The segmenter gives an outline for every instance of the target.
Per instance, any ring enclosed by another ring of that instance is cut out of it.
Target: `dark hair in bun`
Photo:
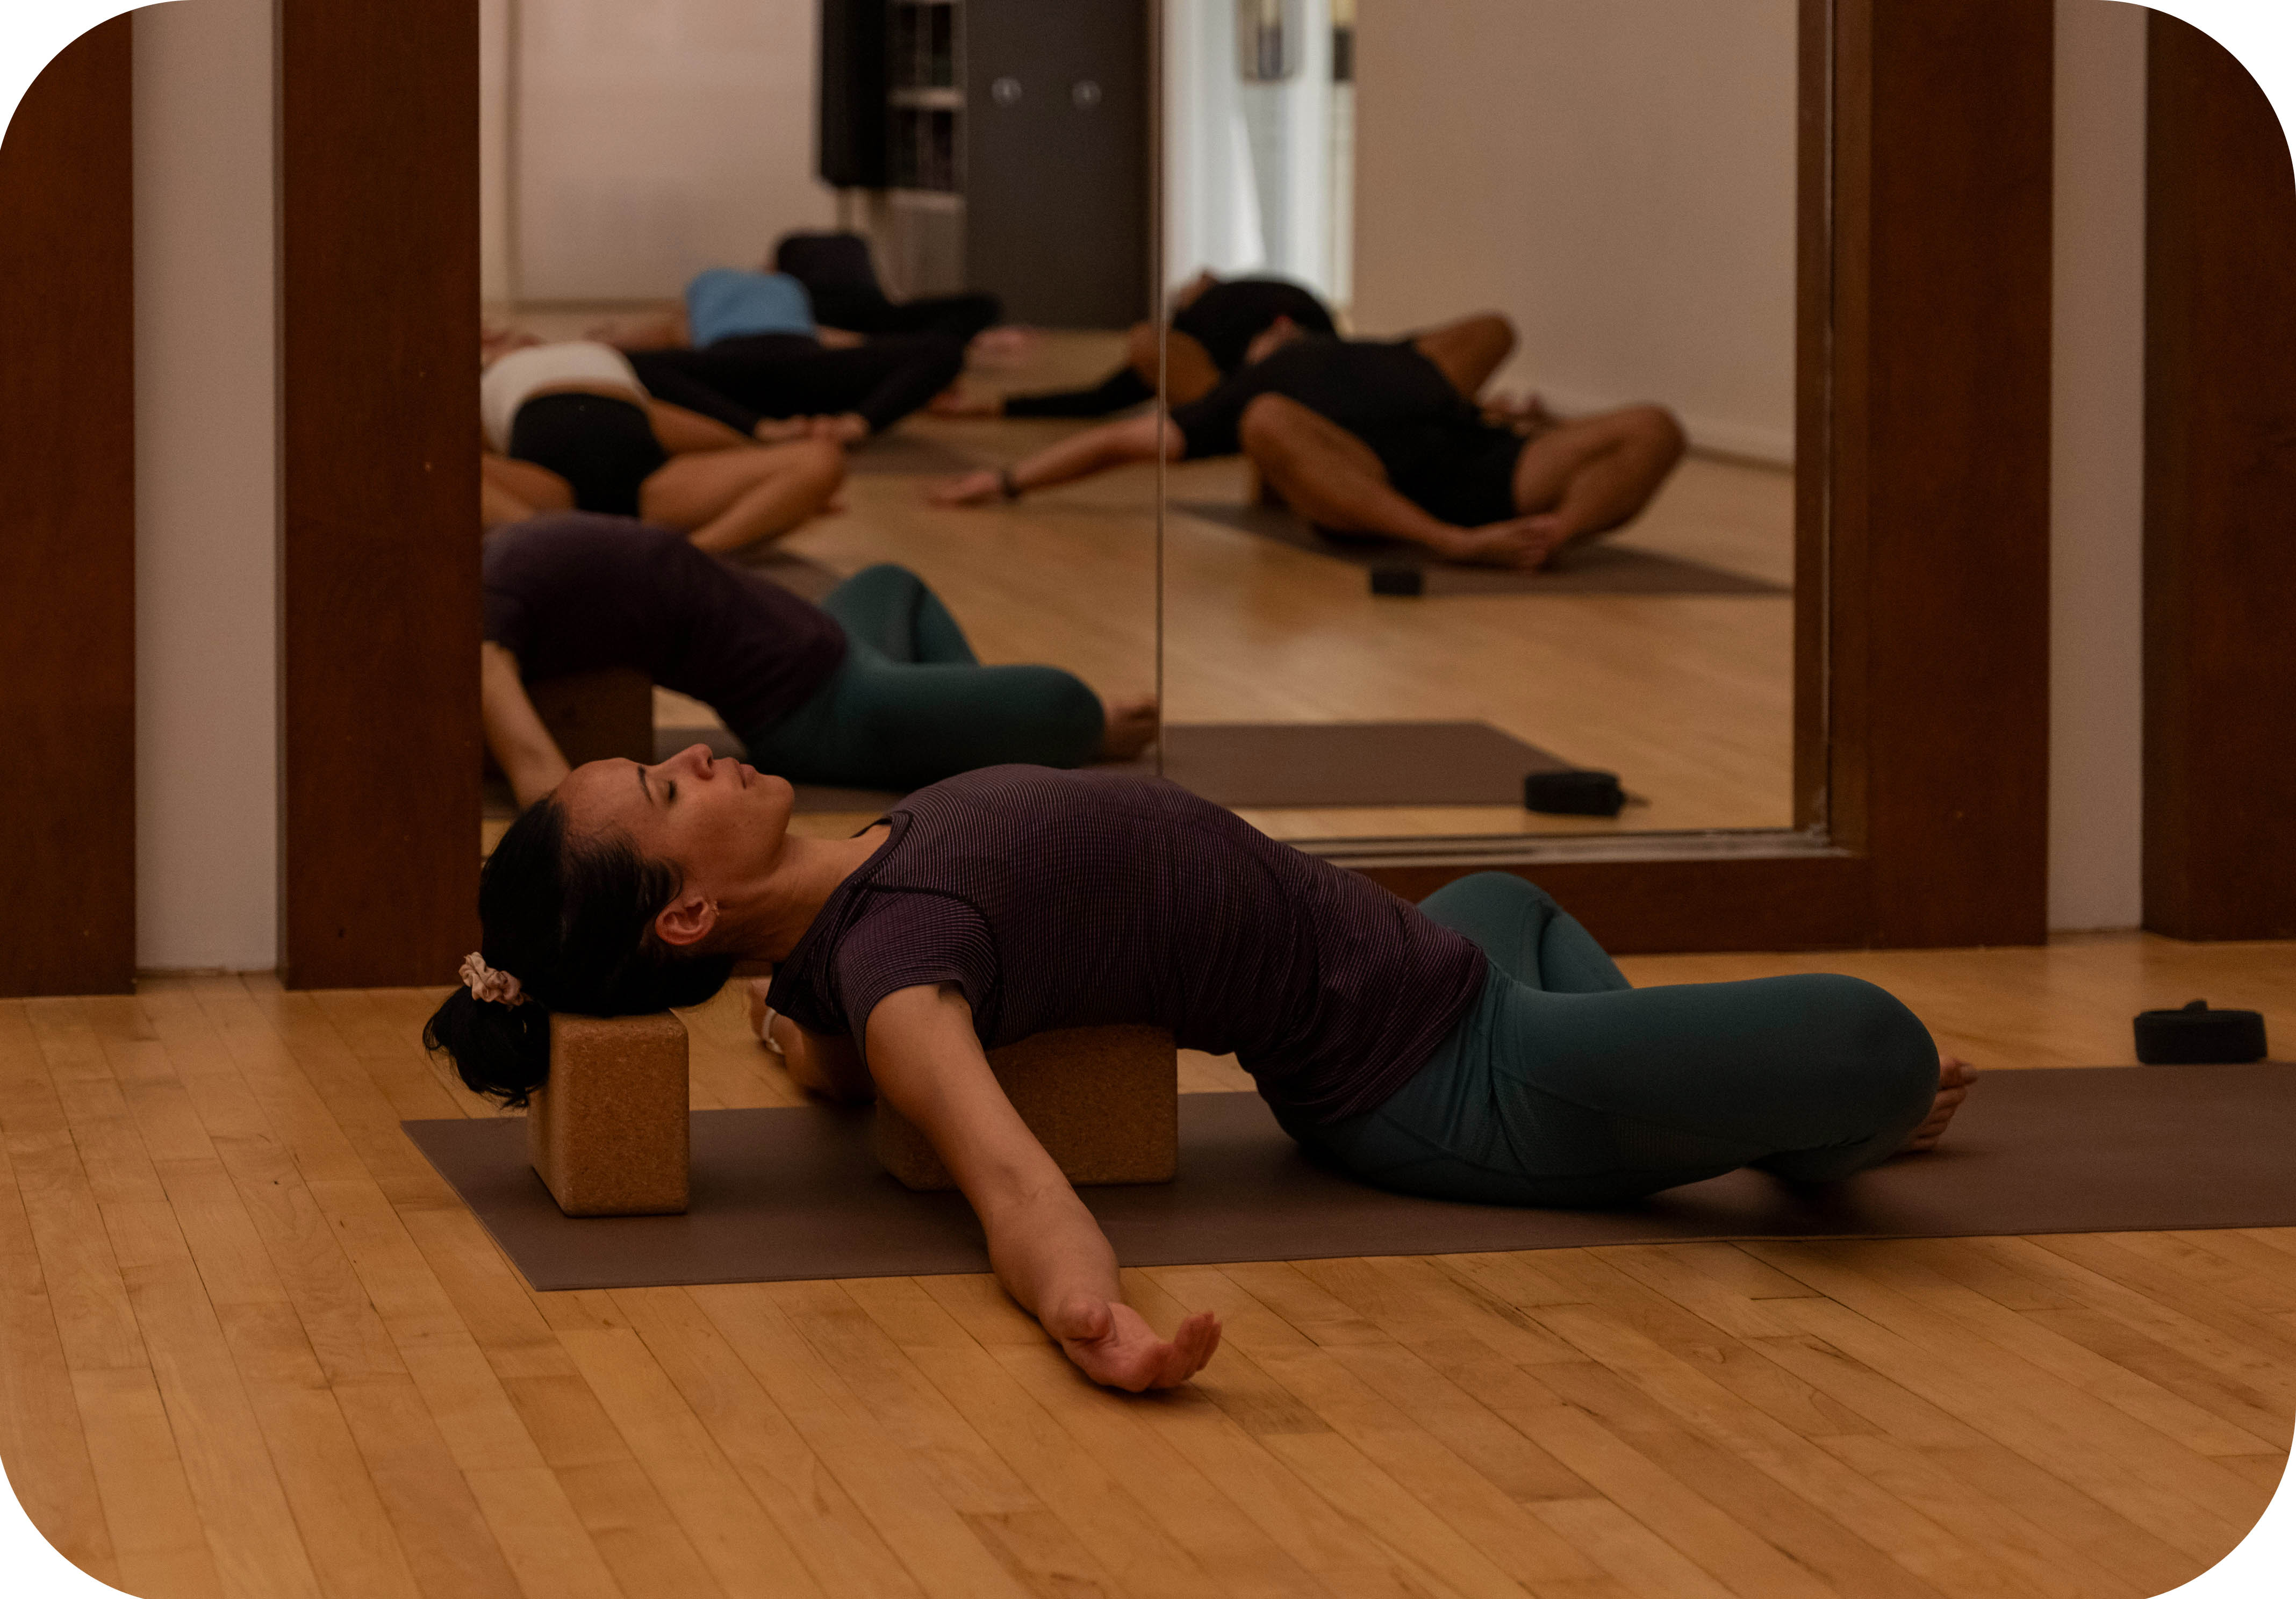
[[[638,1014],[703,1003],[721,988],[731,973],[734,957],[681,952],[657,938],[652,922],[683,886],[676,867],[644,857],[625,834],[612,833],[577,838],[570,833],[563,806],[547,797],[526,809],[506,832],[482,869],[479,895],[484,962],[518,979],[525,1002],[512,1004],[476,999],[467,987],[458,987],[430,1018],[422,1035],[426,1048],[448,1054],[467,1086],[515,1109],[548,1077],[551,1013],[561,1010],[601,1016]]]

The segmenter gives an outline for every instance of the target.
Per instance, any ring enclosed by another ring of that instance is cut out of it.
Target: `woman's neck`
[[[889,825],[879,824],[853,838],[836,840],[790,836],[775,867],[771,894],[760,906],[758,917],[738,934],[742,958],[779,963],[789,956],[835,890],[877,850],[890,834]]]

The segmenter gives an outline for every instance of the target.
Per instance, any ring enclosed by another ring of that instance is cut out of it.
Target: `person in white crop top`
[[[700,548],[724,552],[783,535],[826,506],[843,480],[843,452],[835,442],[813,438],[764,445],[724,422],[652,398],[620,351],[601,342],[584,340],[523,346],[496,356],[483,371],[479,401],[483,434],[481,524],[488,529],[550,511],[575,509],[635,517],[685,532]]]

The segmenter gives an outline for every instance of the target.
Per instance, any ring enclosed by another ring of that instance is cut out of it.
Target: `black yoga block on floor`
[[[2240,1064],[2263,1060],[2267,1051],[2264,1020],[2259,1012],[2234,1009],[2211,1010],[2203,1000],[2194,1000],[2180,1010],[2144,1011],[2135,1019],[2136,1051],[2140,1062],[2147,1064]]]
[[[1371,568],[1369,581],[1371,593],[1381,595],[1419,596],[1425,593],[1425,574],[1420,567],[1402,562],[1384,562]]]
[[[1524,781],[1524,803],[1526,809],[1548,814],[1616,816],[1626,804],[1626,796],[1615,773],[1579,768],[1576,770],[1537,772],[1527,775]]]

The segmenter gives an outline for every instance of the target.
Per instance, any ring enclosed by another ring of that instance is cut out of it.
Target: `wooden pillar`
[[[2157,11],[2149,16],[2144,582],[2144,926],[2177,939],[2296,938],[2296,190],[2286,135],[2268,101],[2239,62],[2204,34]]]
[[[398,0],[384,4],[281,0],[281,599],[282,970],[296,988],[451,981],[460,955],[475,947],[481,732],[477,686],[480,619],[476,407],[479,319],[478,28],[475,0]]]
[[[58,54],[29,89],[0,143],[0,300],[11,320],[0,374],[0,996],[131,992],[135,962],[135,495],[132,134],[129,20],[124,15],[94,28]]]

